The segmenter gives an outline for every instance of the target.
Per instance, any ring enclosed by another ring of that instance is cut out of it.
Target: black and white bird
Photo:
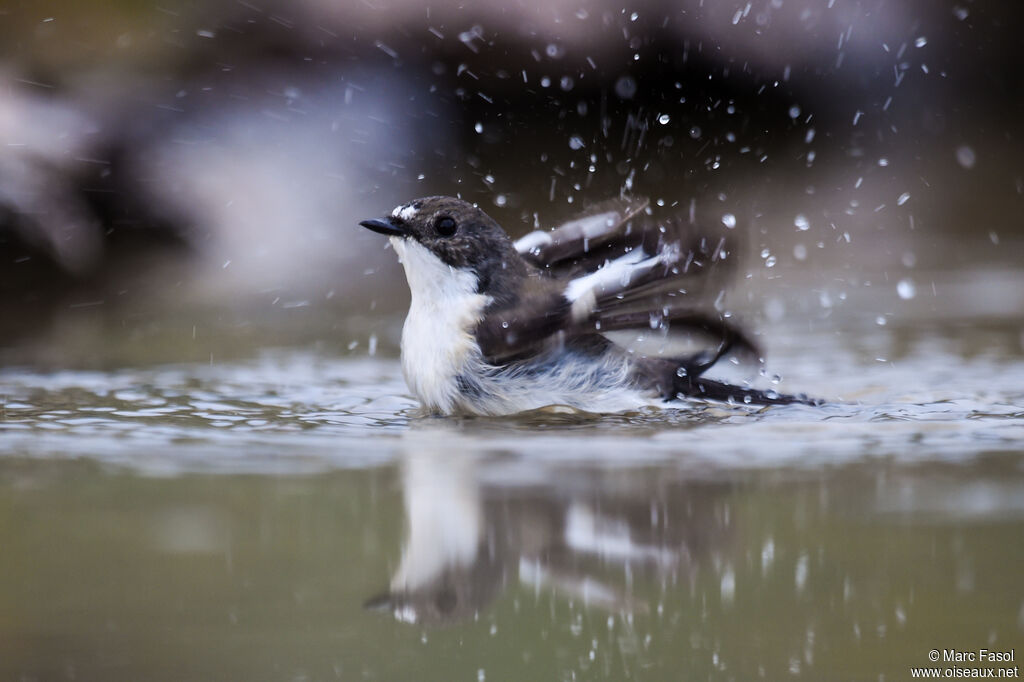
[[[388,216],[361,222],[361,226],[388,236],[404,267],[411,293],[411,304],[401,337],[402,368],[408,387],[430,414],[506,415],[558,404],[589,412],[618,412],[687,397],[758,404],[815,403],[807,398],[727,384],[702,375],[728,352],[757,356],[756,347],[747,336],[716,313],[704,312],[687,303],[694,290],[713,279],[713,266],[725,255],[725,242],[701,236],[689,222],[676,218],[657,221],[647,214],[646,200],[619,199],[601,203],[552,231],[535,231],[514,242],[498,223],[473,204],[450,196],[420,198],[397,208]],[[652,329],[696,333],[713,340],[715,348],[682,355],[646,354],[616,342],[623,332],[648,332]]]

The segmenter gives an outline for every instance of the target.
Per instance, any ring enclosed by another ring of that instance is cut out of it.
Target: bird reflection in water
[[[399,621],[438,626],[476,617],[504,591],[519,584],[539,595],[548,590],[558,598],[615,613],[644,613],[651,608],[645,600],[633,596],[634,581],[652,581],[655,585],[694,581],[700,562],[721,562],[720,552],[729,544],[732,533],[728,502],[731,486],[715,482],[688,480],[685,474],[666,479],[664,470],[623,469],[591,464],[531,460],[528,455],[514,455],[446,429],[412,432],[402,466],[402,481],[407,530],[400,559],[387,591],[366,601],[365,608],[391,612]]]

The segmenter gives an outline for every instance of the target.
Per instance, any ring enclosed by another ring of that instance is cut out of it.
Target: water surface
[[[828,397],[827,407],[693,404],[601,417],[552,409],[498,420],[421,417],[405,389],[397,359],[386,344],[375,357],[294,346],[212,363],[151,364],[100,370],[9,368],[0,372],[0,543],[0,677],[7,679],[247,679],[262,680],[385,679],[905,679],[933,648],[1021,649],[1024,634],[1024,356],[1017,319],[939,321],[908,317],[846,331],[829,324],[766,327],[771,370],[784,374],[777,388]]]

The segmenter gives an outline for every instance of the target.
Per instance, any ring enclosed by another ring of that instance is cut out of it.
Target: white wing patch
[[[627,290],[635,279],[645,275],[656,267],[669,264],[678,260],[678,248],[666,248],[656,255],[644,258],[646,254],[640,249],[636,249],[614,260],[607,262],[598,270],[570,281],[564,293],[566,299],[572,303],[571,314],[574,320],[579,321],[587,318],[595,308],[599,298]]]
[[[557,234],[561,241],[580,239],[594,239],[606,234],[620,224],[621,217],[618,211],[605,212],[573,220],[562,225],[552,232],[540,230],[531,232],[521,238],[514,243],[514,247],[519,253],[524,254],[550,245],[554,239],[552,235]]]
[[[565,292],[566,298],[571,302],[575,302],[591,290],[612,288],[619,289],[627,287],[631,278],[633,271],[649,261],[658,261],[658,256],[645,260],[643,258],[644,254],[642,250],[636,249],[614,260],[608,262],[596,271],[570,281]]]
[[[552,243],[551,233],[538,230],[529,233],[518,240],[514,243],[514,247],[518,253],[523,254],[548,245]]]

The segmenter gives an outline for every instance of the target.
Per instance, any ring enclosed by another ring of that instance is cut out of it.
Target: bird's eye
[[[448,216],[439,216],[435,222],[435,229],[440,236],[447,237],[453,236],[457,230],[457,224],[455,220]]]

